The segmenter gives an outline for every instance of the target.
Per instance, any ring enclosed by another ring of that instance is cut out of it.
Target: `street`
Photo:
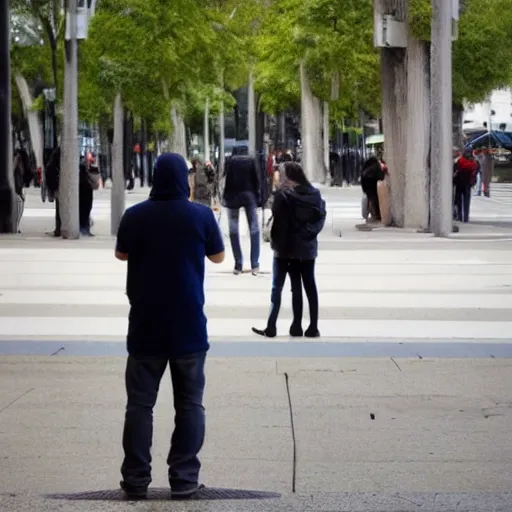
[[[292,302],[286,287],[277,338],[269,341],[252,336],[251,326],[263,327],[269,307],[272,253],[267,243],[262,248],[261,275],[233,275],[229,244],[225,264],[207,266],[206,303],[211,345],[207,374],[208,437],[202,458],[204,482],[210,486],[281,494],[279,499],[232,501],[228,510],[412,511],[511,511],[512,460],[510,390],[512,386],[512,208],[508,193],[491,199],[474,198],[474,223],[449,240],[393,229],[358,232],[360,190],[324,190],[330,216],[322,234],[317,268],[322,339],[305,341],[288,338]],[[52,510],[64,502],[64,511],[149,510],[119,501],[118,485],[124,400],[123,376],[128,307],[124,293],[126,265],[114,259],[113,240],[109,235],[109,197],[106,189],[97,195],[93,212],[97,237],[73,241],[57,240],[43,234],[52,229],[53,205],[41,205],[34,190],[30,192],[21,234],[0,239],[0,436],[2,444],[0,498],[1,510]],[[155,413],[154,472],[154,500],[161,500],[166,484],[165,458],[172,421],[170,386],[165,381]],[[193,510],[224,511],[226,501],[193,502]],[[129,205],[148,196],[146,189],[127,195]],[[173,504],[172,510],[192,510],[187,504]],[[44,496],[57,494],[69,501],[60,502]],[[169,510],[157,501],[151,510]],[[244,235],[243,246],[248,253],[248,238]],[[224,214],[220,224],[227,235]]]

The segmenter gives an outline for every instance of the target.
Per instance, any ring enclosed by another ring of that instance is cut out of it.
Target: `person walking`
[[[319,190],[312,186],[307,179],[301,166],[293,161],[282,164],[284,176],[281,187],[276,193],[273,208],[273,224],[271,230],[271,244],[274,251],[272,288],[271,293],[271,309],[265,329],[252,328],[253,332],[261,336],[272,338],[277,335],[277,321],[281,304],[282,293],[287,273],[291,277],[293,320],[289,332],[292,337],[305,337],[315,338],[320,336],[318,325],[319,304],[315,276],[315,263],[318,253],[318,235],[323,228],[326,216],[325,202],[322,198]],[[303,304],[302,287],[304,287],[309,304],[310,324],[304,333],[302,326]]]
[[[16,150],[13,167],[14,167],[14,212],[15,232],[20,234],[20,225],[24,210],[25,198],[24,192],[25,178],[27,172],[28,156],[25,159],[21,150]]]
[[[182,156],[172,153],[165,153],[158,158],[154,169],[153,184],[149,199],[130,208],[123,215],[118,232],[115,254],[117,259],[128,262],[126,291],[130,305],[127,341],[128,357],[125,377],[126,381],[127,401],[123,439],[124,458],[121,469],[122,476],[121,487],[130,498],[145,498],[151,478],[152,419],[160,382],[168,365],[170,369],[173,388],[175,415],[175,425],[167,462],[169,467],[168,474],[172,498],[183,499],[192,496],[199,488],[200,462],[198,458],[205,437],[205,417],[203,403],[205,380],[204,369],[206,354],[209,348],[207,333],[207,320],[204,313],[204,285],[205,257],[215,264],[224,261],[224,244],[218,225],[211,208],[189,201],[188,168]]]
[[[252,275],[257,275],[259,271],[260,243],[260,232],[257,212],[257,208],[261,206],[261,186],[257,163],[255,158],[244,155],[233,156],[226,162],[223,201],[224,206],[228,209],[229,233],[231,245],[235,262],[234,274],[239,276],[243,271],[243,256],[240,243],[239,228],[239,217],[240,209],[244,208],[249,226],[251,250],[250,255]]]
[[[93,191],[99,189],[99,171],[94,172],[90,170],[89,163],[84,159],[79,166],[79,222],[80,232],[82,236],[93,236],[90,230],[91,226],[91,213],[93,205]]]
[[[55,237],[61,237],[61,223],[59,203],[60,168],[61,164],[61,150],[60,146],[54,150],[46,167],[45,174],[46,186],[48,190],[48,197],[50,202],[55,201],[55,227],[54,231],[48,234]]]
[[[481,171],[482,186],[483,192],[485,197],[490,198],[490,188],[492,179],[494,172],[494,156],[491,150],[485,147],[482,152]]]
[[[472,149],[466,149],[455,164],[453,181],[455,189],[456,220],[466,223],[469,222],[470,205],[471,197],[471,188],[475,185],[478,167],[473,157]]]

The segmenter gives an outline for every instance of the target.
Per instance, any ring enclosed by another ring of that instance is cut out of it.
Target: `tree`
[[[393,219],[396,225],[427,228],[429,223],[430,143],[430,32],[432,12],[430,0],[375,0],[375,7],[380,13],[395,12],[401,20],[407,22],[409,35],[406,49],[383,49],[381,53],[381,67],[384,129],[386,138],[386,155],[391,172],[392,204]],[[466,0],[461,2],[461,13],[457,38],[453,46],[453,97],[454,125],[459,125],[455,138],[462,142],[462,112],[464,102],[482,101],[492,90],[510,83],[512,55],[512,47],[509,42],[512,36],[512,13],[508,0]]]
[[[322,131],[322,117],[328,114],[331,107],[334,114],[341,117],[345,113],[357,117],[360,109],[374,111],[378,110],[377,94],[379,77],[376,71],[377,55],[372,43],[372,11],[370,1],[312,0],[274,0],[268,7],[257,42],[258,60],[256,68],[256,86],[261,95],[264,106],[276,113],[298,104],[300,100],[302,87],[303,130],[308,130],[308,138],[313,137],[312,147],[308,150],[316,154],[307,165],[321,171],[324,163],[319,137]],[[333,90],[333,80],[336,76],[341,91]],[[324,141],[328,141],[329,134],[325,132]]]

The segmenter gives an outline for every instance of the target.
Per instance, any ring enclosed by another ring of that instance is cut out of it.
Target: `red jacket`
[[[472,186],[476,183],[476,179],[478,167],[476,162],[474,160],[470,160],[463,157],[460,157],[456,163],[455,168],[454,181],[465,184],[467,183]]]

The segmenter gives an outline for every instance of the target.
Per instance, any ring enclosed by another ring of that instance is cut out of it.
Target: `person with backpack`
[[[271,245],[274,251],[272,288],[271,293],[271,309],[265,329],[252,328],[253,332],[261,336],[272,338],[277,335],[277,321],[281,304],[282,292],[287,274],[291,277],[293,320],[289,332],[292,337],[303,337],[315,338],[320,336],[318,325],[319,304],[315,276],[315,263],[318,253],[318,236],[324,226],[326,217],[326,207],[319,191],[309,183],[301,166],[295,162],[285,162],[283,166],[282,186],[275,194],[273,209],[273,222],[271,230]],[[304,333],[302,326],[303,304],[302,288],[303,286],[309,303],[310,321],[309,326]]]
[[[214,191],[215,181],[215,171],[211,165],[202,165],[198,160],[193,162],[193,171],[191,175],[192,179],[193,201],[206,206],[211,207],[212,205],[212,199]]]

